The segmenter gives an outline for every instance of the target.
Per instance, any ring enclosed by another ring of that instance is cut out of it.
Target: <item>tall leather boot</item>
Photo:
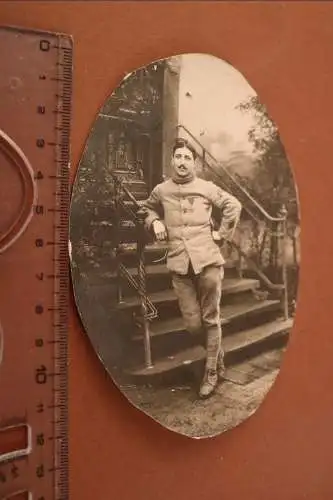
[[[224,378],[226,367],[225,369],[224,358],[224,354],[221,348],[218,355],[217,364],[217,373],[219,381],[222,381]]]
[[[217,386],[218,382],[218,377],[217,372],[216,370],[206,369],[203,380],[200,387],[199,394],[200,398],[205,399],[213,395]]]

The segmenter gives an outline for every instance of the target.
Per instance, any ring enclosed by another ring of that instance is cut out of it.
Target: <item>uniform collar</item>
[[[195,178],[195,177],[194,173],[190,173],[185,177],[181,177],[179,176],[175,173],[173,173],[171,177],[173,181],[177,184],[186,184],[194,180]]]

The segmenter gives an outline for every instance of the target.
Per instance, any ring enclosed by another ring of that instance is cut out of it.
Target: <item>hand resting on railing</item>
[[[167,231],[165,226],[163,222],[159,220],[155,220],[152,225],[154,233],[155,236],[158,241],[165,241],[167,238]]]

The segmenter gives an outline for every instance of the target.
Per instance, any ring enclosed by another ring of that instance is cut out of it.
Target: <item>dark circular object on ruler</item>
[[[7,249],[20,237],[28,225],[33,213],[33,207],[37,193],[33,175],[33,171],[28,160],[22,151],[12,139],[0,129],[0,237],[0,254]]]

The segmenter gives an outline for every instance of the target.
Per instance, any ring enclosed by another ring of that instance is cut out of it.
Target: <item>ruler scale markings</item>
[[[64,92],[68,92],[68,102],[62,104],[64,113],[61,116],[60,130],[59,131],[64,147],[62,151],[61,156],[66,165],[66,169],[61,168],[60,188],[66,203],[65,211],[69,211],[69,170],[68,168],[70,156],[69,146],[70,130],[71,104],[71,99],[72,79],[71,75],[72,61],[72,55],[66,47],[63,55],[62,66],[64,85],[65,87]],[[60,235],[64,234],[65,238],[59,240],[63,242],[63,248],[66,249],[66,255],[64,259],[60,264],[58,271],[60,276],[59,281],[59,288],[60,294],[59,299],[60,303],[64,302],[68,304],[68,297],[69,275],[64,271],[68,270],[68,227],[65,225],[60,228]],[[62,377],[60,381],[61,389],[60,400],[67,401],[68,397],[67,390],[67,354],[58,363],[62,373],[66,375],[65,380]],[[67,439],[55,442],[60,451],[60,463],[68,464],[68,444]],[[66,333],[65,326],[68,326],[68,312],[67,307],[63,307],[60,314],[63,324],[58,330],[59,334],[60,340],[66,340],[62,338]],[[67,425],[67,406],[61,404],[59,412],[60,419]],[[64,498],[68,495],[68,482],[63,482],[59,492]],[[67,343],[62,343],[59,353],[60,359],[65,351],[67,353]],[[60,470],[60,475],[67,474],[67,470]]]
[[[5,53],[21,54],[20,65],[15,67],[10,56],[0,60],[0,79],[6,88],[6,78],[15,72],[25,83],[30,93],[28,98],[4,99],[0,96],[2,115],[0,119],[0,129],[6,128],[31,159],[38,190],[38,209],[34,207],[34,216],[22,240],[22,246],[27,252],[27,258],[31,256],[31,266],[27,265],[20,277],[24,283],[30,280],[33,285],[31,294],[26,294],[22,310],[26,311],[28,331],[24,334],[17,328],[17,333],[22,335],[27,349],[35,348],[30,357],[24,355],[21,370],[25,387],[21,401],[12,401],[3,389],[9,376],[7,364],[0,366],[0,427],[12,417],[1,409],[12,407],[14,413],[12,421],[27,422],[32,426],[32,447],[28,461],[25,457],[3,464],[0,456],[0,497],[10,495],[20,490],[31,492],[35,500],[68,500],[68,440],[67,346],[69,290],[68,257],[69,166],[69,136],[71,119],[72,53],[70,38],[57,34],[0,28],[0,46],[5,45]],[[19,478],[14,480],[8,467],[17,467]],[[6,260],[1,255],[0,269],[6,269]],[[14,342],[7,341],[7,349],[14,348]],[[10,123],[2,118],[11,116],[15,117]],[[22,120],[19,127],[15,118],[18,114]],[[9,323],[7,316],[1,311],[2,317]],[[7,298],[3,291],[1,298],[2,302]]]

